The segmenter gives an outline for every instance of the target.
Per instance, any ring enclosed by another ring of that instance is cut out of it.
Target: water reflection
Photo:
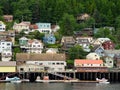
[[[109,85],[101,84],[103,85],[99,84],[101,85],[94,83],[72,83],[74,84],[68,83],[15,83],[17,84],[13,83],[0,83],[0,90],[119,90],[120,84],[107,84]]]

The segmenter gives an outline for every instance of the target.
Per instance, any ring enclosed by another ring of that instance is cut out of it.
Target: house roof
[[[13,18],[13,15],[5,15],[2,17],[7,18]]]
[[[94,51],[100,48],[103,50],[105,49],[100,45],[94,45],[94,46],[91,51]]]
[[[40,54],[30,53],[31,54],[27,53],[17,53],[16,56],[16,60],[19,61],[65,61],[66,59],[65,54],[49,54],[51,53],[48,54],[44,53]]]
[[[38,29],[38,26],[36,24],[32,24],[28,27],[30,27],[30,29]]]
[[[103,64],[103,60],[87,60],[79,59],[75,59],[75,63],[82,64]]]
[[[75,39],[71,36],[63,36],[61,42],[70,42],[75,43]]]
[[[8,61],[10,62],[4,61],[0,61],[0,67],[3,66],[16,66],[16,62],[14,61]]]

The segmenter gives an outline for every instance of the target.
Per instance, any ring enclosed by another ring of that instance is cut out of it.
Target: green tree
[[[60,20],[60,25],[61,29],[60,27],[60,33],[63,35],[69,35],[67,36],[72,35],[73,35],[73,31],[75,30],[76,25],[76,21],[73,15],[68,15],[70,14],[65,13],[61,21]]]
[[[81,58],[79,59],[84,59],[86,57],[87,53],[88,52],[85,52],[81,46],[77,45],[69,49],[68,54],[70,60],[78,59]]]
[[[103,37],[104,38],[109,37],[110,34],[112,34],[110,30],[106,28],[101,28],[97,31],[98,32],[93,35],[97,38]]]

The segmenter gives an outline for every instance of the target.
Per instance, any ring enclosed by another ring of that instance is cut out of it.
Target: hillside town
[[[96,38],[92,37],[98,32],[99,32],[100,28],[94,28],[96,27],[91,28],[87,27],[82,30],[78,31],[74,31],[74,34],[71,36],[59,35],[59,31],[61,27],[56,23],[57,24],[54,24],[43,22],[34,23],[34,24],[29,21],[22,21],[18,23],[14,21],[13,25],[9,31],[7,28],[8,26],[4,23],[9,22],[13,22],[15,16],[11,15],[5,15],[3,16],[4,20],[0,22],[0,59],[1,57],[0,66],[0,72],[46,72],[44,71],[51,72],[63,72],[67,71],[86,72],[107,72],[114,69],[119,71],[120,65],[120,51],[119,49],[115,49],[115,44],[111,39],[106,37]],[[89,18],[91,16],[86,13],[80,15],[76,17],[76,22],[80,23]],[[101,28],[106,29],[111,32],[115,30],[115,28],[113,27],[106,26]]]

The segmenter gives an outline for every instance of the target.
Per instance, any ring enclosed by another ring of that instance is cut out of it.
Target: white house
[[[83,50],[89,52],[90,50],[90,43],[92,42],[93,38],[91,37],[77,37],[76,40],[76,44],[77,44],[81,46],[83,47],[81,48],[85,49]]]
[[[2,56],[2,61],[10,61],[12,58],[12,51],[8,50],[3,50],[1,54]]]
[[[108,38],[98,38],[98,40],[102,43],[107,42],[105,41],[110,41],[110,39]]]
[[[44,46],[42,42],[40,40],[34,39],[32,40],[28,40],[27,46],[24,48],[26,48],[28,53],[42,53],[43,47]]]
[[[99,60],[100,58],[100,56],[96,53],[89,53],[86,57],[86,59],[93,60]]]
[[[29,33],[27,32],[30,30],[29,25],[30,27],[30,22],[22,22],[20,23],[16,23],[13,25],[13,29],[18,32],[22,32],[20,31],[25,30],[25,32]]]
[[[27,65],[35,65],[32,67],[30,67],[30,69],[36,67],[34,66],[39,66],[44,67],[44,70],[47,71],[53,72],[57,71],[61,72],[59,71],[65,71],[66,63],[66,59],[65,54],[48,54],[44,53],[40,54],[31,53],[33,54],[23,53],[17,53],[16,56],[17,63],[19,63],[24,62],[23,66],[25,63]],[[23,70],[24,68],[24,67],[21,69]],[[16,66],[19,67],[19,66],[20,65]]]
[[[48,53],[58,53],[58,48],[50,48],[45,52]]]
[[[35,24],[39,27],[38,28],[37,30],[41,33],[51,33],[52,32],[51,27],[51,23],[37,23]]]
[[[4,51],[5,50],[13,51],[12,50],[12,42],[11,41],[7,41],[1,40],[0,43],[0,53]]]
[[[1,20],[0,22],[0,31],[5,31],[6,27],[6,26]]]

